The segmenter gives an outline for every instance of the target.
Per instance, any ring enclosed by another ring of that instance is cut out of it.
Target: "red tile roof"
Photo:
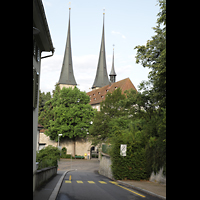
[[[106,100],[105,99],[106,94],[108,91],[112,93],[115,89],[120,87],[122,89],[122,93],[124,93],[124,91],[132,88],[137,91],[137,90],[129,78],[125,78],[127,79],[124,79],[120,81],[116,82],[111,85],[107,85],[101,88],[94,90],[91,91],[86,94],[90,96],[90,100],[91,100],[89,104],[93,105],[94,104],[99,104],[102,100]]]

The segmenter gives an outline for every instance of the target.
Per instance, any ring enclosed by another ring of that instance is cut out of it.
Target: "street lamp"
[[[59,136],[62,136],[62,134],[58,134],[58,149],[59,147]]]

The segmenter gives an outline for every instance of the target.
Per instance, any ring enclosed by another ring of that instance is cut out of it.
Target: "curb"
[[[135,186],[127,183],[125,183],[122,181],[116,180],[117,182],[121,184],[130,188],[132,188],[143,192],[157,197],[165,200],[167,198],[162,196],[149,191]]]
[[[61,186],[63,180],[66,174],[71,171],[76,171],[74,169],[70,169],[72,170],[65,171],[59,180],[49,198],[49,200],[56,200],[57,195]]]

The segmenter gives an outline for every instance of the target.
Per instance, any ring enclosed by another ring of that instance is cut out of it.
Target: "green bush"
[[[147,180],[150,176],[147,172],[147,167],[145,153],[145,148],[141,132],[140,131],[136,133],[126,132],[124,132],[121,137],[114,137],[112,143],[111,148],[109,152],[111,157],[112,163],[111,167],[112,169],[113,175],[115,179],[123,180],[124,179],[135,180],[139,180],[143,179]],[[127,147],[126,156],[124,157],[120,155],[120,145],[123,144],[127,144]]]
[[[67,153],[66,155],[67,151],[67,150],[64,146],[61,151],[61,158],[67,158]]]
[[[75,158],[78,159],[84,159],[85,157],[84,156],[76,155],[75,154]]]
[[[38,169],[41,169],[47,167],[56,166],[56,167],[58,166],[57,161],[58,160],[60,160],[60,150],[58,148],[51,145],[48,146],[42,149],[38,152],[36,154],[36,162],[39,162]]]
[[[71,159],[71,154],[62,155],[61,153],[61,158]],[[74,159],[73,155],[72,158],[73,159]]]

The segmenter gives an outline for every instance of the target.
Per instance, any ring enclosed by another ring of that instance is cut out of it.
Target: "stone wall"
[[[113,179],[113,173],[112,175],[111,165],[112,163],[109,155],[105,154],[101,152],[100,164],[99,169],[99,173],[109,178]]]
[[[85,152],[87,155],[90,151],[90,148],[94,145],[91,145],[91,142],[86,138],[78,138],[75,142],[75,151],[76,155],[79,155],[84,156]],[[61,148],[66,147],[67,149],[67,154],[72,154],[73,156],[74,150],[74,141],[72,139],[62,138],[61,137],[59,144],[60,147],[61,145]],[[57,147],[58,143],[52,140],[42,132],[40,132],[40,137],[39,142],[42,143],[46,143],[45,147],[46,146],[51,145]]]
[[[155,174],[154,173],[153,171],[150,177],[149,181],[154,182],[158,182],[158,183],[166,185],[166,176],[163,175],[163,168],[161,168],[159,172]]]
[[[57,174],[57,167],[49,167],[39,170],[37,170],[35,174],[35,189],[37,189],[39,187],[49,179],[53,176]]]

